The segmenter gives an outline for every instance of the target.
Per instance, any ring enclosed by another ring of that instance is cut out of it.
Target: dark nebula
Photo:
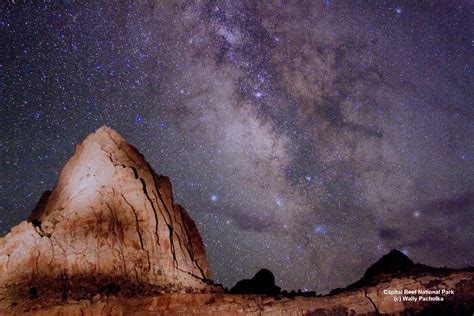
[[[366,268],[394,247],[401,250],[414,261],[431,265],[455,267],[474,265],[474,159],[473,30],[471,1],[348,1],[326,0],[293,2],[181,1],[158,1],[149,4],[106,1],[99,5],[66,0],[48,4],[2,3],[0,8],[1,130],[0,233],[5,234],[14,225],[27,218],[44,191],[52,188],[60,169],[73,152],[76,145],[103,123],[117,130],[143,153],[156,171],[171,177],[177,202],[188,208],[203,236],[214,279],[228,287],[266,267],[274,273],[277,285],[285,289],[306,289],[321,292],[346,285],[360,278]]]

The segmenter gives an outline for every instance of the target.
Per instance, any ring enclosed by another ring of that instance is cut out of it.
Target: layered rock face
[[[395,278],[387,282],[382,282],[376,285],[352,290],[335,295],[316,297],[275,298],[271,296],[261,295],[221,294],[180,294],[144,295],[137,297],[127,298],[113,295],[107,296],[97,296],[92,299],[72,300],[60,302],[49,302],[42,300],[23,302],[18,305],[8,309],[6,313],[38,316],[69,315],[200,315],[280,315],[319,315],[324,316],[339,315],[472,315],[473,308],[474,272],[454,272],[444,276],[436,276],[428,275],[417,278]],[[445,301],[435,302],[418,301],[414,302],[396,302],[393,295],[384,294],[384,290],[404,289],[413,290],[434,289],[454,289],[454,295],[440,295]]]
[[[60,290],[66,297],[69,292],[90,291],[89,287],[108,286],[111,291],[133,285],[157,286],[164,291],[204,291],[208,288],[207,281],[210,277],[204,247],[199,233],[193,221],[181,206],[174,204],[170,182],[167,177],[157,175],[139,152],[112,129],[103,127],[87,137],[64,167],[52,192],[46,193],[32,214],[30,220],[21,223],[12,229],[10,233],[0,240],[0,298],[5,299],[26,296],[37,297],[49,290]]]

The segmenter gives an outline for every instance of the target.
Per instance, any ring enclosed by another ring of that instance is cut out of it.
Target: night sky
[[[43,192],[53,187],[60,170],[82,139],[102,125],[109,125],[140,150],[156,171],[171,178],[176,202],[188,209],[203,236],[213,279],[227,287],[265,267],[275,274],[277,284],[286,289],[306,289],[321,292],[346,285],[361,277],[365,269],[393,247],[399,249],[415,261],[435,266],[461,267],[474,264],[474,170],[473,5],[471,1],[320,1],[304,2],[240,3],[236,1],[128,3],[79,4],[73,1],[59,1],[54,5],[0,4],[0,36],[1,105],[0,112],[0,235],[28,217]]]

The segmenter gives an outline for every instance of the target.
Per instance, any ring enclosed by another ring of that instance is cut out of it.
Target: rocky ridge
[[[301,315],[458,315],[471,315],[474,307],[473,297],[474,289],[474,272],[454,272],[444,276],[435,276],[427,275],[416,278],[395,278],[389,281],[380,283],[374,286],[350,290],[334,295],[311,297],[298,296],[293,298],[268,296],[264,295],[251,295],[216,293],[212,294],[190,294],[168,293],[156,295],[141,295],[137,297],[125,297],[117,295],[97,295],[91,299],[53,301],[35,300],[23,302],[7,311],[12,314],[37,315],[168,315]],[[392,295],[383,294],[385,290],[402,289],[413,290],[434,289],[454,289],[455,294],[443,296],[445,300],[441,302],[395,302]]]

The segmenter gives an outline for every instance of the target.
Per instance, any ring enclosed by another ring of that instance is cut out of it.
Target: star
[[[210,200],[213,202],[217,202],[218,200],[218,196],[215,194],[211,194],[210,196]]]
[[[142,116],[139,114],[137,114],[136,117],[136,121],[140,126],[142,122]]]

